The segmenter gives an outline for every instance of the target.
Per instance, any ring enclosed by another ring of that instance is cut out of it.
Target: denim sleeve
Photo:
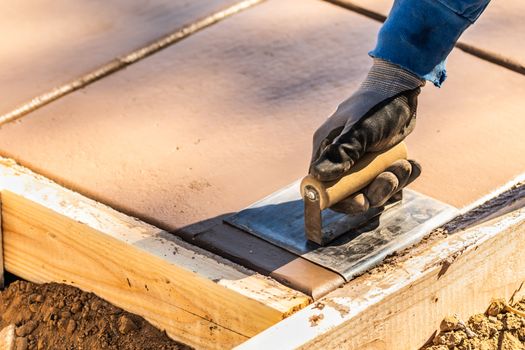
[[[441,86],[446,77],[445,62],[446,58],[465,29],[476,20],[491,0],[396,0],[390,13],[379,33],[376,48],[369,53],[373,57],[380,58],[396,64],[420,77],[432,82],[437,86]]]

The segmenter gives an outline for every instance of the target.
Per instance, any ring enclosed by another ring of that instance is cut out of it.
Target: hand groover
[[[418,95],[421,91],[419,87],[399,92],[374,104],[378,99],[385,96],[385,88],[372,89],[372,84],[363,84],[361,88],[338,107],[336,111],[315,133],[313,139],[313,150],[309,173],[319,181],[331,182],[336,181],[348,173],[363,156],[370,153],[384,152],[404,140],[415,128]],[[360,214],[371,208],[380,207],[390,198],[404,187],[416,179],[421,174],[421,167],[415,160],[397,160],[366,187],[342,201],[332,206],[333,210],[353,214]]]

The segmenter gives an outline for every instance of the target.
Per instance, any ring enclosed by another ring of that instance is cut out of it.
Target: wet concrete
[[[111,205],[173,230],[240,209],[303,176],[306,172],[312,132],[358,84],[369,68],[370,61],[366,54],[378,28],[377,23],[319,1],[312,0],[297,8],[295,1],[270,1],[222,22],[136,64],[30,114],[17,123],[4,126],[0,131],[0,151],[65,184]]]
[[[158,37],[176,30],[180,26],[187,24],[236,2],[235,0],[209,0],[199,1],[177,0],[153,0],[149,1],[127,0],[106,1],[98,0],[92,1],[72,0],[16,1],[1,0],[0,23],[0,64],[3,68],[0,72],[0,89],[2,96],[0,103],[0,114],[5,113],[32,98],[81,75],[118,56],[145,45]]]
[[[506,0],[504,1],[491,1],[489,5],[481,16],[474,25],[467,29],[460,39],[463,42],[485,51],[497,54],[503,58],[507,58],[517,62],[525,67],[525,34],[525,3],[520,0]],[[384,15],[388,15],[394,0],[344,0],[342,1],[362,7]]]
[[[425,87],[418,111],[418,123],[414,132],[407,140],[411,156],[420,161],[423,168],[422,176],[410,186],[411,188],[461,208],[487,194],[525,171],[523,132],[525,128],[525,118],[521,117],[525,102],[525,77],[456,50],[449,59],[449,78],[442,89],[437,89],[431,86]]]
[[[24,117],[20,122],[4,126],[0,131],[0,154],[13,157],[23,164],[63,184],[118,209],[167,229],[182,233],[185,238],[286,281],[316,292],[339,281],[336,276],[315,269],[277,249],[222,227],[219,218],[244,207],[303,176],[307,169],[312,132],[360,82],[371,64],[366,54],[374,45],[379,23],[362,16],[320,1],[313,1],[271,0],[194,35],[190,38]],[[418,126],[408,141],[410,153],[423,164],[423,175],[411,188],[461,208],[525,170],[522,158],[525,148],[521,133],[525,128],[524,108],[525,80],[523,76],[457,51],[449,59],[450,78],[442,90],[426,86],[420,101]],[[303,285],[308,277],[313,284]],[[322,276],[317,280],[309,275]]]

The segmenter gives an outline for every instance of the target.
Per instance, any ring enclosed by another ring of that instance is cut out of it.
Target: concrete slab
[[[505,1],[492,1],[482,15],[474,25],[467,29],[460,39],[460,41],[486,51],[497,54],[504,58],[508,58],[525,66],[525,37],[523,34],[525,31],[525,2],[518,0],[507,0]],[[337,0],[345,3],[354,4],[358,6],[388,16],[394,0]]]
[[[4,126],[0,131],[0,147],[2,154],[12,156],[44,174],[110,205],[173,230],[238,210],[304,175],[307,169],[312,132],[352,90],[367,72],[370,62],[367,54],[379,25],[363,17],[322,2],[311,0],[298,7],[295,0],[268,2],[226,20],[97,83],[30,114],[17,123]]]
[[[105,1],[99,0],[91,1],[73,0],[15,1],[1,0],[0,25],[0,66],[5,67],[0,72],[0,88],[2,95],[0,102],[0,114],[5,113],[32,98],[93,69],[118,56],[138,48],[163,35],[236,2],[235,0],[207,0],[201,1],[179,0],[152,0],[146,1],[130,0]]]
[[[418,124],[413,134],[407,138],[407,143],[412,157],[420,161],[423,167],[421,178],[414,182],[411,188],[458,207],[463,207],[494,190],[525,171],[525,164],[522,160],[525,149],[523,134],[525,122],[521,112],[525,106],[525,77],[459,51],[455,50],[449,60],[449,69],[453,71],[444,87],[439,89],[429,85],[423,91],[418,111]]]
[[[333,102],[344,98],[365,74],[370,63],[366,54],[378,25],[368,20],[314,0],[298,7],[295,1],[273,1],[223,22],[173,47],[137,64],[138,69],[129,68],[27,116],[18,123],[5,126],[0,133],[11,134],[12,127],[23,133],[35,133],[43,137],[40,142],[56,149],[43,152],[47,155],[58,152],[57,157],[78,164],[67,168],[74,171],[68,174],[52,166],[48,159],[39,164],[17,157],[20,161],[65,184],[115,207],[168,229],[176,230],[187,239],[229,258],[236,260],[316,298],[320,297],[345,282],[342,277],[264,241],[222,224],[221,217],[241,208],[303,175],[308,157],[311,131],[333,107]],[[335,48],[343,42],[350,53],[340,50],[330,59],[322,49],[327,39]],[[75,100],[65,115],[54,108],[70,98]],[[15,156],[9,149],[19,147],[6,139],[5,152]],[[324,102],[322,109],[312,110],[313,105],[302,101]],[[340,74],[355,78],[348,82],[337,82]],[[301,125],[302,115],[319,117]],[[83,107],[77,104],[77,97],[88,97]],[[108,79],[123,85],[116,89],[113,83],[106,85]],[[39,123],[49,118],[54,122],[45,126]],[[36,129],[21,131],[34,122]],[[91,98],[96,98],[96,111],[88,107],[94,104]],[[336,32],[339,26],[345,26],[345,31]],[[53,133],[46,136],[41,127]]]
[[[0,130],[0,154],[12,157],[35,170],[111,206],[167,229],[176,230],[204,245],[218,240],[212,229],[223,216],[236,211],[303,176],[307,169],[312,132],[360,82],[371,64],[366,54],[374,44],[379,23],[326,3],[313,1],[273,0],[228,19],[97,83],[30,114],[17,123],[7,125]],[[522,76],[458,51],[450,57],[449,68],[454,71],[444,90],[426,87],[420,102],[419,124],[409,142],[412,154],[424,167],[423,177],[413,185],[414,189],[456,206],[464,206],[525,170],[525,165],[520,160],[525,149],[521,134],[525,128],[524,109],[525,80]],[[241,260],[250,254],[246,244],[235,244],[236,235],[228,233],[230,244],[220,250]],[[286,278],[293,269],[289,269],[280,276]],[[232,252],[230,247],[240,247],[241,252]]]

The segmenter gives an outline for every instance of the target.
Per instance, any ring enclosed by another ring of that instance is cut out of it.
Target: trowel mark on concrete
[[[194,180],[189,183],[188,186],[191,190],[200,191],[201,191],[206,188],[212,186],[207,180],[203,179],[201,180]]]

